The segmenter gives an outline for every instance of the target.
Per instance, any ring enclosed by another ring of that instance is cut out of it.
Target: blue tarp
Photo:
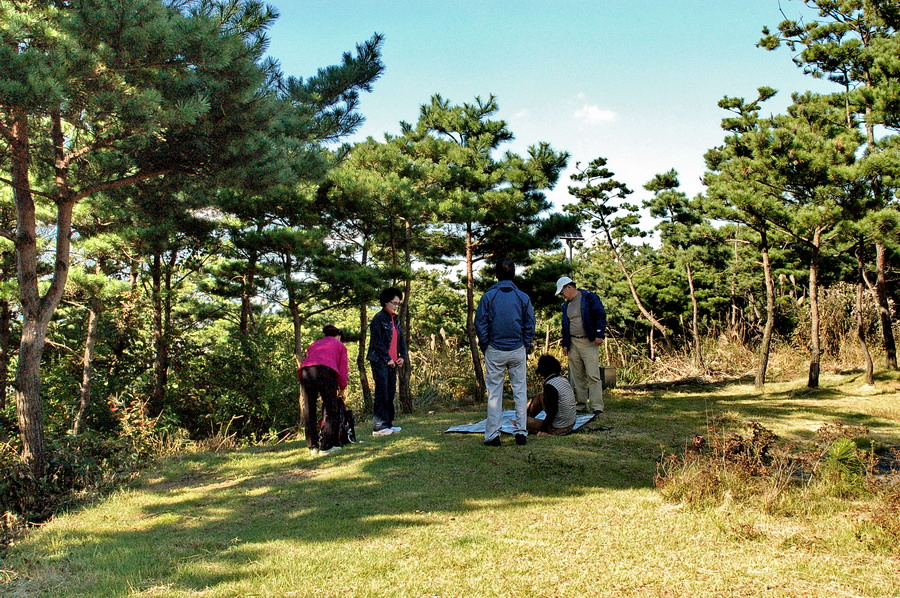
[[[444,431],[446,433],[484,433],[486,426],[486,419],[476,423],[453,426]],[[514,410],[503,411],[501,433],[513,434],[515,429],[511,422],[516,416]],[[578,414],[572,431],[575,431],[595,418],[596,414]],[[542,410],[536,417],[536,419],[544,419],[545,414]]]

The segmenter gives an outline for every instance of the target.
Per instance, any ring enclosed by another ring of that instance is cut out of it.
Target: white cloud
[[[575,118],[592,125],[614,121],[617,115],[611,110],[603,109],[596,105],[586,104],[574,113]]]

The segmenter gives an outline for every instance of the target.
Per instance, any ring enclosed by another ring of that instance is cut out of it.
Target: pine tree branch
[[[123,132],[96,141],[64,156],[59,160],[58,167],[63,168],[68,168],[72,164],[91,152],[111,145],[116,141],[126,138],[132,133],[128,132]]]
[[[74,200],[78,201],[96,192],[114,189],[153,178],[168,173],[172,169],[163,169],[156,171],[142,172],[117,179],[106,181],[89,186],[81,190],[74,194]]]
[[[39,191],[29,187],[24,187],[19,185],[15,185],[12,181],[3,177],[0,177],[0,182],[7,184],[15,189],[22,191],[30,192],[31,194],[36,195],[50,199],[55,201],[57,196]]]

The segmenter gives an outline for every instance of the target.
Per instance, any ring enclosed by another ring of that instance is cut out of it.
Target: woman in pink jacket
[[[302,391],[301,406],[304,422],[307,445],[312,455],[327,454],[340,449],[338,441],[340,410],[343,404],[343,394],[348,382],[348,360],[347,349],[341,341],[342,331],[329,323],[323,329],[324,336],[309,346],[305,360],[298,371]],[[317,400],[320,394],[322,398],[324,417],[324,424],[320,438],[317,418]]]

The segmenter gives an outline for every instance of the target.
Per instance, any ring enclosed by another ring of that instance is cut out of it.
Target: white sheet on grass
[[[484,419],[476,423],[452,426],[445,431],[445,433],[485,433],[487,419]],[[501,429],[501,433],[514,434],[515,428],[511,422],[516,416],[514,410],[508,410],[503,412]],[[575,431],[595,418],[596,414],[578,414],[572,431]],[[536,415],[536,419],[544,419],[546,414],[542,411]]]

